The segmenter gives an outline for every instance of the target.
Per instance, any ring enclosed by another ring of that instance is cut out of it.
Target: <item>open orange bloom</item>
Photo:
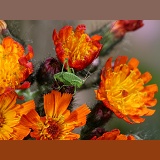
[[[61,93],[57,91],[53,91],[50,93],[45,95],[44,98],[44,106],[45,114],[47,114],[43,117],[40,117],[36,111],[35,110],[31,110],[28,114],[23,116],[21,119],[22,124],[30,128],[34,131],[30,133],[31,137],[35,138],[38,140],[72,140],[77,139],[81,136],[78,134],[72,133],[72,129],[73,130],[77,127],[79,127],[85,125],[86,121],[86,117],[90,112],[89,108],[84,104],[72,112],[70,114],[70,111],[66,109],[70,103],[72,96],[71,94],[65,93],[61,95]]]
[[[15,89],[20,89],[27,88],[31,85],[30,84],[29,82],[24,82],[29,75],[33,72],[33,67],[31,62],[28,61],[33,57],[33,53],[32,48],[31,46],[28,46],[28,54],[25,55],[23,46],[14,40],[10,37],[7,37],[3,39],[1,44],[0,45],[0,95],[4,93],[5,91]]]
[[[155,111],[148,108],[156,105],[157,101],[154,97],[155,94],[158,90],[158,85],[154,84],[146,86],[143,85],[150,81],[152,77],[150,73],[146,71],[143,75],[141,73],[137,67],[139,63],[138,59],[132,58],[126,65],[126,63],[128,59],[126,56],[119,56],[116,60],[114,64],[114,65],[113,69],[111,65],[112,58],[109,58],[105,65],[105,66],[102,71],[100,84],[99,89],[95,91],[98,100],[100,100],[120,118],[122,118],[126,121],[130,123],[140,123],[144,121],[145,119],[140,117],[143,116],[152,116]]]
[[[56,49],[57,57],[63,64],[65,59],[68,59],[68,63],[70,67],[75,69],[76,70],[82,70],[90,64],[91,64],[94,59],[99,55],[99,51],[101,50],[102,46],[99,42],[102,37],[98,35],[94,35],[93,37],[90,37],[85,33],[84,32],[86,29],[85,25],[78,25],[74,32],[72,26],[67,26],[63,27],[58,34],[55,29],[53,32],[53,39]]]
[[[127,135],[120,134],[120,130],[119,129],[115,129],[109,132],[106,132],[101,136],[97,138],[95,135],[91,140],[135,140],[135,137],[131,135],[125,136]]]
[[[30,130],[30,129],[20,124],[19,124],[21,117],[23,114],[27,114],[30,110],[35,108],[34,101],[29,101],[22,104],[16,104],[17,94],[14,92],[9,92],[0,96],[0,140],[22,140],[29,134]]]

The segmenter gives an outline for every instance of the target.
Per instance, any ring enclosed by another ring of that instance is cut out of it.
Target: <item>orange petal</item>
[[[121,134],[117,136],[115,140],[127,140],[127,136],[122,134]]]
[[[134,136],[130,135],[126,138],[129,140],[136,140]]]
[[[70,115],[70,111],[68,110],[67,110],[63,113],[64,119],[67,119]]]
[[[62,28],[59,32],[59,37],[62,43],[66,43],[65,42],[69,36],[69,34],[70,36],[73,29],[72,26],[66,26]]]
[[[97,41],[101,40],[102,38],[103,37],[99,35],[95,35],[91,37],[92,40]]]
[[[50,93],[52,94],[54,98],[54,103],[55,101],[54,106],[53,115],[54,117],[58,117],[60,115],[58,114],[63,114],[63,113],[67,108],[68,107],[70,102],[72,98],[72,95],[70,94],[65,93],[61,95],[61,92],[59,92],[54,90]]]
[[[127,62],[128,58],[127,56],[118,56],[115,61],[114,64],[114,68],[117,68],[115,67],[122,65],[120,64],[125,64]]]
[[[26,89],[30,87],[30,82],[26,81],[19,87],[16,88],[21,89]]]
[[[6,111],[11,109],[12,108],[13,108],[16,103],[17,95],[16,93],[11,91],[12,92],[9,92],[5,93],[0,96],[0,107],[1,111],[7,110]]]
[[[52,117],[53,115],[55,104],[55,98],[53,94],[49,93],[49,94],[44,95],[44,107],[45,113],[47,117]]]
[[[64,93],[64,95],[63,93],[61,97],[58,101],[58,104],[57,115],[60,116],[65,112],[68,107],[70,103],[72,98],[72,94]]]
[[[35,104],[34,100],[31,100],[26,102],[20,105],[24,106],[23,107],[23,108],[20,113],[22,114],[20,115],[24,114],[27,114],[30,110],[35,109]]]
[[[134,69],[138,67],[139,63],[139,61],[135,58],[131,58],[129,62],[128,61],[128,66],[132,69]]]
[[[143,81],[144,83],[148,83],[152,78],[152,75],[148,72],[144,72],[146,73],[142,74],[140,78],[144,80]]]
[[[147,109],[147,113],[144,114],[144,116],[150,116],[154,114],[155,112],[155,110]]]
[[[22,140],[30,133],[30,129],[29,128],[22,125],[23,124],[18,124],[18,125],[14,127],[14,130],[12,140]]]
[[[112,63],[112,57],[110,57],[106,62],[105,67],[103,67],[107,70],[112,68],[111,61]]]
[[[157,99],[152,99],[154,100],[150,100],[145,103],[146,106],[147,104],[147,107],[151,107],[156,105],[157,103]]]
[[[145,86],[144,90],[142,91],[149,92],[154,92],[152,93],[158,92],[158,88],[157,84],[153,84]]]
[[[82,34],[83,34],[86,29],[86,26],[82,24],[80,25],[78,25],[75,30],[75,34],[77,34],[77,33],[81,35]]]
[[[116,139],[117,135],[121,134],[119,133],[121,132],[117,129],[115,129],[109,132],[107,132],[103,134],[104,138],[104,139],[108,140],[112,140]]]
[[[134,115],[136,116],[129,116],[129,117],[133,122],[134,123],[140,123],[144,122],[145,119],[140,117],[141,116]]]
[[[42,123],[40,119],[40,117],[36,111],[35,110],[31,110],[27,115],[23,115],[21,118],[21,122],[20,123],[27,127],[34,129],[37,129],[38,125],[36,124],[41,124]]]
[[[71,113],[69,117],[64,121],[67,123],[69,123],[74,121],[77,122],[76,127],[78,127],[83,126],[86,122],[86,116],[90,113],[90,109],[88,108],[86,104],[83,104],[83,105],[79,107],[75,110],[72,112]]]
[[[28,45],[28,54],[25,55],[26,59],[29,60],[33,58],[34,52],[33,54],[33,49],[31,45]]]
[[[57,33],[55,29],[53,31],[52,38],[55,45],[57,45],[58,34]]]
[[[73,133],[69,133],[69,134],[65,136],[65,140],[76,140],[80,138],[80,135],[78,134]]]

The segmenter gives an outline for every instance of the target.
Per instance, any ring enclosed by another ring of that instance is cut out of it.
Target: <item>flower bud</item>
[[[117,20],[119,21],[115,21],[112,26],[111,32],[114,33],[117,38],[120,38],[124,36],[126,32],[133,31],[134,31],[140,28],[144,25],[142,20]]]
[[[59,61],[52,57],[48,58],[40,65],[40,66],[36,74],[36,80],[38,84],[42,85],[53,84],[54,80],[54,74],[57,74],[55,73],[61,72],[61,65]]]

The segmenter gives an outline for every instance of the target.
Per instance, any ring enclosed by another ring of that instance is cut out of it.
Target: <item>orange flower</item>
[[[30,110],[35,108],[34,101],[32,101],[32,100],[22,104],[16,104],[17,94],[14,92],[9,92],[0,96],[0,140],[21,140],[29,134],[30,130],[19,123],[22,115],[28,113]]]
[[[112,26],[111,33],[112,31],[115,35],[115,36],[119,38],[124,36],[126,32],[133,31],[134,31],[140,28],[144,25],[142,20],[118,20],[113,23],[113,28]]]
[[[7,37],[3,39],[1,44],[0,45],[0,95],[9,90],[20,89],[27,88],[31,85],[30,84],[29,82],[24,82],[25,79],[32,73],[33,69],[32,63],[27,61],[29,61],[33,56],[32,46],[28,46],[29,53],[25,55],[24,53],[24,49],[22,45],[15,41],[10,37]]]
[[[126,56],[119,56],[116,60],[114,64],[114,65],[113,69],[111,65],[112,58],[109,58],[105,65],[105,66],[102,71],[100,84],[99,89],[95,91],[98,100],[100,100],[120,118],[122,118],[126,121],[130,123],[140,123],[144,121],[146,119],[139,117],[142,116],[149,116],[153,115],[155,111],[147,108],[156,105],[157,101],[158,100],[154,99],[154,95],[158,90],[158,85],[154,84],[146,86],[143,85],[150,81],[152,77],[150,73],[149,72],[145,72],[145,73],[141,75],[141,73],[137,67],[139,63],[138,59],[132,58],[126,65],[126,63],[128,59]]]
[[[76,70],[82,70],[92,63],[93,60],[98,56],[102,46],[99,42],[102,37],[98,35],[95,35],[92,37],[91,38],[85,33],[84,32],[86,29],[85,25],[78,25],[74,32],[72,26],[66,26],[62,28],[59,32],[59,35],[56,31],[55,29],[53,32],[53,39],[55,46],[58,59],[59,59],[63,64],[65,59],[68,59],[68,63],[70,67],[75,69]]]
[[[66,109],[70,103],[72,96],[71,94],[65,93],[61,95],[61,93],[57,91],[53,91],[50,93],[45,95],[44,98],[44,106],[45,114],[47,114],[43,117],[40,117],[36,111],[35,110],[31,110],[28,114],[23,116],[21,119],[22,124],[30,128],[34,131],[30,133],[31,137],[35,138],[38,140],[72,140],[80,138],[79,134],[72,133],[72,129],[73,130],[77,127],[79,127],[85,125],[86,121],[86,117],[90,112],[89,108],[84,104],[72,112],[70,114],[70,111]]]
[[[119,129],[115,129],[109,132],[106,132],[101,136],[97,138],[95,135],[91,140],[135,140],[135,137],[131,135],[127,136],[122,134],[121,135]]]

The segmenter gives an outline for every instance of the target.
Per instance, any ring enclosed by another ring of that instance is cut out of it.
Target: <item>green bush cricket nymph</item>
[[[57,81],[58,80],[63,83],[65,84],[61,87],[60,88],[60,89],[65,86],[74,86],[75,90],[74,89],[74,93],[76,92],[76,88],[80,88],[84,83],[88,77],[87,76],[84,80],[75,75],[74,70],[74,69],[69,67],[68,63],[68,59],[65,59],[65,60],[62,67],[62,71],[58,73],[57,73],[54,75],[54,79]],[[67,72],[63,72],[64,66],[66,62],[67,64]]]

